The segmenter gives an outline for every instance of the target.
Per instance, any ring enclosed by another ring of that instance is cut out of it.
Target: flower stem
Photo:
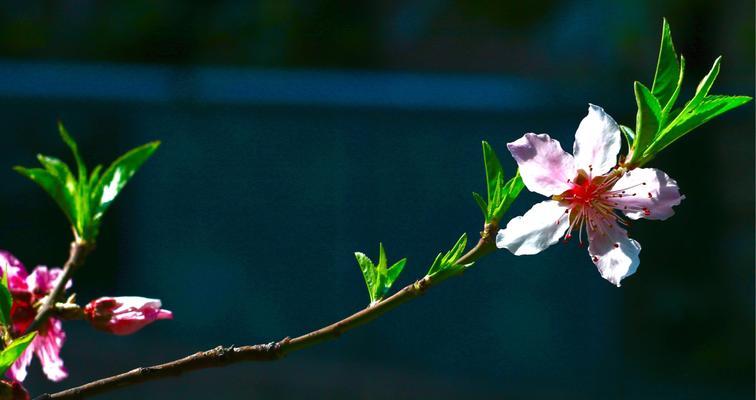
[[[87,256],[95,248],[92,243],[81,240],[74,240],[70,246],[69,257],[64,265],[62,272],[52,291],[46,296],[42,306],[38,309],[36,317],[23,334],[31,332],[40,328],[41,324],[48,318],[55,309],[55,305],[64,292],[67,284],[76,269],[83,265]]]
[[[224,366],[243,361],[271,361],[279,359],[292,352],[306,348],[322,342],[337,338],[342,334],[361,325],[371,322],[380,316],[404,303],[421,295],[429,288],[445,280],[448,276],[434,277],[426,276],[400,290],[393,295],[339,321],[319,329],[294,338],[287,338],[274,342],[249,346],[229,347],[218,346],[210,350],[199,352],[177,360],[153,366],[137,368],[133,370],[52,394],[39,395],[35,400],[61,399],[81,399],[117,389],[149,381],[179,376],[190,371]],[[485,225],[479,241],[473,248],[457,260],[457,264],[469,264],[496,250],[495,237],[499,224],[494,220]]]

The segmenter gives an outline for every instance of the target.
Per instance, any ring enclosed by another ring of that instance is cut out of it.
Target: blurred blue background
[[[158,363],[221,344],[251,344],[299,335],[353,313],[369,302],[352,251],[363,251],[376,258],[379,240],[386,245],[390,259],[410,258],[399,286],[423,275],[437,252],[449,248],[463,231],[475,238],[482,221],[469,192],[485,190],[479,140],[490,140],[511,174],[515,168],[504,146],[527,131],[548,132],[570,149],[574,132],[590,101],[603,107],[621,123],[634,124],[633,79],[651,84],[663,15],[669,18],[677,47],[687,59],[685,96],[689,96],[718,54],[726,56],[714,93],[754,95],[754,3],[742,1],[636,1],[594,2],[543,0],[515,2],[429,0],[371,2],[322,0],[109,2],[79,1],[3,2],[0,6],[0,109],[3,153],[0,246],[15,253],[28,267],[63,263],[71,236],[62,214],[40,190],[10,169],[13,165],[34,165],[37,152],[70,159],[54,128],[59,117],[77,139],[89,164],[108,162],[128,149],[157,138],[164,143],[110,209],[95,252],[74,283],[82,302],[101,295],[138,295],[161,298],[177,319],[153,325],[130,337],[115,337],[93,331],[83,322],[68,322],[63,356],[71,376],[59,385],[45,381],[35,360],[27,385],[33,393],[58,390],[147,364]],[[101,398],[415,399],[419,398],[598,399],[751,399],[754,385],[754,110],[752,103],[712,122],[664,152],[653,164],[676,179],[687,198],[668,222],[637,222],[630,232],[643,246],[641,269],[618,289],[600,278],[584,250],[574,245],[556,246],[537,257],[519,257],[501,251],[419,299],[343,337],[273,363],[248,363],[124,389]],[[527,193],[513,206],[508,217],[519,215],[540,197]]]

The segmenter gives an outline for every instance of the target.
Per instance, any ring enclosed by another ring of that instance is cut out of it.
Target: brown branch
[[[64,293],[66,285],[77,268],[83,265],[86,258],[90,252],[94,249],[94,245],[88,242],[80,240],[72,241],[70,246],[69,257],[64,265],[62,273],[54,288],[46,297],[42,306],[38,309],[36,317],[26,330],[26,333],[36,330],[51,314],[55,310],[55,305]]]
[[[225,347],[219,346],[213,349],[197,353],[174,361],[148,367],[143,367],[52,394],[43,394],[34,400],[69,399],[81,399],[125,387],[149,381],[179,376],[190,371],[224,366],[243,361],[271,361],[279,359],[292,352],[303,349],[322,342],[333,339],[350,330],[373,320],[404,303],[423,294],[426,290],[446,279],[427,276],[403,288],[393,295],[335,323],[295,338],[288,338],[272,343],[237,347]],[[469,264],[495,250],[495,235],[499,225],[494,221],[486,224],[480,240],[475,246],[458,260],[456,264]]]

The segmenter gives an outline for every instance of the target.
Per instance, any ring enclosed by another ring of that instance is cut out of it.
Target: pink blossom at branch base
[[[36,267],[32,273],[28,275],[22,263],[7,251],[0,251],[0,277],[4,271],[8,271],[8,278],[9,286],[13,299],[11,314],[14,335],[22,335],[37,315],[34,305],[51,292],[63,271],[58,268]],[[34,354],[36,354],[48,379],[57,382],[67,377],[67,372],[60,356],[60,352],[66,337],[59,319],[51,317],[40,325],[37,336],[8,371],[8,375],[18,381],[23,381],[27,374],[27,367],[31,362]],[[65,288],[72,286],[70,280]]]
[[[624,227],[629,225],[628,219],[640,219],[665,220],[674,214],[673,207],[679,205],[684,196],[680,195],[677,183],[662,171],[650,168],[637,168],[629,171],[624,168],[615,168],[621,144],[621,135],[617,123],[598,106],[590,105],[588,114],[581,122],[576,132],[572,155],[564,151],[559,142],[544,134],[527,133],[521,138],[507,145],[518,164],[523,181],[529,190],[552,198],[535,205],[522,216],[513,219],[497,234],[497,247],[509,249],[515,255],[537,254],[563,238],[566,243],[576,233],[582,246],[584,232],[589,243],[588,252],[603,278],[620,287],[620,281],[635,272],[639,263],[640,244],[629,237]]]
[[[126,335],[134,333],[149,324],[157,320],[172,319],[172,312],[161,308],[161,300],[132,296],[122,297],[104,297],[91,301],[84,309],[86,318],[95,328],[118,335]]]
[[[20,382],[13,380],[9,381],[7,380],[0,380],[0,400],[30,400],[30,396],[28,392],[22,385]]]

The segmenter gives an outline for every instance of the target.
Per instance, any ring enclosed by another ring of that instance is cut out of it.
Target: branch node
[[[414,288],[417,290],[420,295],[424,294],[426,290],[430,287],[430,280],[428,276],[426,274],[426,276],[419,280],[414,284]]]

